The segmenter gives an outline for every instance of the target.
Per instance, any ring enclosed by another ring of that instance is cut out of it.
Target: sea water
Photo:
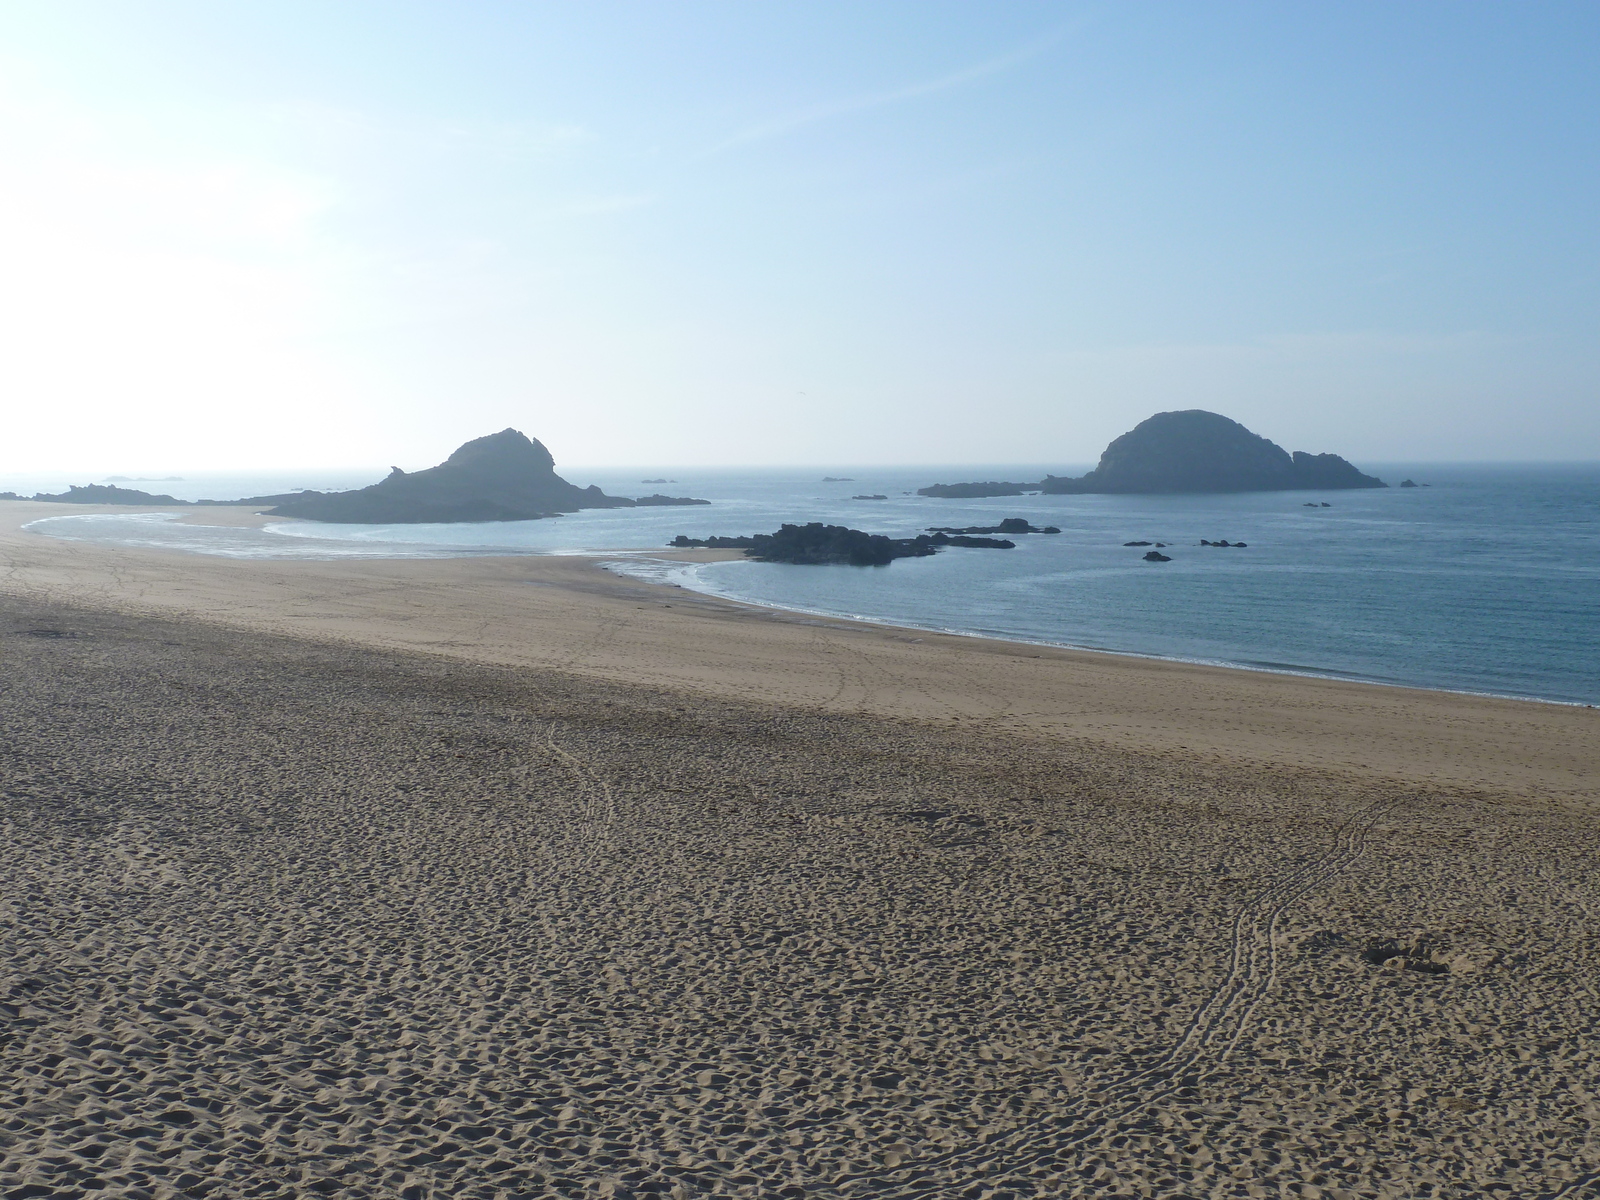
[[[153,514],[52,517],[29,526],[40,534],[252,558],[420,557],[634,551],[664,546],[672,537],[768,533],[784,522],[823,521],[901,537],[935,526],[992,525],[1009,516],[1062,528],[1060,535],[1018,535],[1013,551],[949,548],[931,558],[903,559],[881,568],[811,567],[745,562],[686,565],[620,553],[608,559],[616,569],[754,603],[922,628],[1255,668],[1578,703],[1600,703],[1600,465],[1363,465],[1394,484],[1407,476],[1430,486],[1349,492],[1295,492],[1208,496],[1031,496],[954,501],[915,496],[921,485],[965,479],[1039,479],[1045,466],[781,470],[567,471],[574,482],[633,497],[654,492],[707,498],[710,506],[589,511],[541,521],[460,525],[341,526],[282,521],[263,530],[208,528]],[[371,476],[223,477],[128,485],[189,499],[281,491],[294,486],[363,485]],[[1165,542],[1169,562],[1151,563],[1129,541]],[[1244,548],[1201,546],[1201,540],[1247,543]]]

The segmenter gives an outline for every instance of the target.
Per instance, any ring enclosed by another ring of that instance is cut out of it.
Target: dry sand
[[[80,507],[0,504],[0,740],[5,834],[4,1195],[281,1196],[1587,1196],[1600,1194],[1596,711],[1185,666],[803,619],[634,583],[572,558],[262,564],[68,543],[17,531],[23,521]]]

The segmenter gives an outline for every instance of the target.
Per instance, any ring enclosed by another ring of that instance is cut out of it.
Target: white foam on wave
[[[271,525],[261,528],[205,525],[183,522],[179,514],[166,513],[88,514],[41,518],[22,527],[30,532],[66,540],[193,553],[239,559],[331,560],[436,558],[541,553],[531,548],[425,544],[348,538],[320,537],[296,524]]]
[[[953,626],[902,619],[893,620],[870,614],[795,604],[761,598],[719,584],[708,576],[707,569],[741,565],[738,560],[707,563],[692,563],[641,556],[610,560],[598,564],[614,573],[646,582],[676,587],[754,607],[819,618],[857,622],[890,628],[1054,649],[1076,650],[1122,657],[1305,678],[1328,679],[1379,686],[1437,691],[1495,699],[1509,699],[1571,707],[1595,707],[1583,701],[1456,687],[1431,687],[1421,684],[1330,669],[1219,658],[1153,653],[1083,642],[1030,637],[1003,630]]]

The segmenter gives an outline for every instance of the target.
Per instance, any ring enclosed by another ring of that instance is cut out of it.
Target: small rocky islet
[[[714,536],[698,539],[680,535],[668,544],[673,548],[742,549],[751,560],[807,565],[884,565],[899,558],[928,556],[947,546],[994,549],[1015,549],[1015,541],[985,535],[1060,534],[1056,526],[1036,527],[1023,518],[1006,518],[994,526],[930,527],[924,534],[898,539],[816,521],[805,525],[783,524],[776,533],[733,537]]]
[[[1027,534],[1058,534],[1062,531],[1056,526],[1035,527],[1022,518],[1008,518],[993,526],[947,527],[929,527],[927,532],[960,535]]]
[[[999,549],[1014,549],[1016,544],[1008,539],[951,535],[943,532],[898,539],[836,525],[814,522],[804,525],[784,524],[774,533],[743,536],[714,536],[698,539],[679,534],[669,545],[673,548],[739,549],[755,561],[810,565],[882,566],[901,558],[930,556],[947,546]]]

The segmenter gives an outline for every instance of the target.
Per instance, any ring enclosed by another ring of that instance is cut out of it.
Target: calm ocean
[[[244,557],[392,557],[625,550],[664,545],[673,535],[767,533],[783,522],[820,520],[902,537],[934,525],[992,524],[1011,516],[1062,527],[1062,534],[1022,536],[1012,551],[957,549],[880,568],[806,567],[740,562],[689,567],[618,556],[619,569],[746,601],[925,628],[1240,666],[1579,703],[1600,703],[1600,465],[1361,465],[1393,484],[1408,476],[1429,487],[1377,491],[1168,497],[1040,496],[947,502],[908,494],[929,483],[978,478],[1038,479],[1045,466],[871,469],[566,471],[567,478],[627,496],[661,492],[710,498],[711,507],[586,512],[538,522],[450,526],[331,526],[289,522],[265,531],[206,529],[151,516],[67,517],[34,523],[40,533]],[[192,477],[182,482],[128,484],[188,499],[372,482],[358,472],[308,475]],[[1130,540],[1167,542],[1168,563],[1146,563]],[[0,479],[0,489],[58,488],[63,481]],[[1244,549],[1202,547],[1199,540],[1245,541]],[[851,500],[858,493],[886,495],[886,500]],[[1082,469],[1051,464],[1058,475]]]

